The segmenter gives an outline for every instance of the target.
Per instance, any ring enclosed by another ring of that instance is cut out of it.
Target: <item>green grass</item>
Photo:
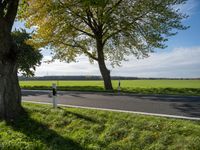
[[[200,80],[122,80],[121,83],[121,87],[124,88],[164,88],[200,88]],[[20,85],[23,86],[51,86],[53,82],[54,83],[58,83],[58,85],[62,87],[65,86],[78,86],[82,87],[87,86],[92,86],[103,87],[103,81],[20,81]],[[118,80],[114,80],[112,81],[114,88],[117,88],[118,84]]]
[[[122,80],[121,83],[121,91],[123,92],[145,94],[163,94],[190,95],[200,95],[200,80]],[[51,89],[52,82],[53,83],[57,83],[58,85],[58,89],[61,90],[66,90],[87,91],[104,91],[103,85],[103,81],[20,81],[20,86],[25,89]],[[115,91],[117,91],[118,81],[114,80],[112,81]]]
[[[21,116],[12,122],[7,123],[3,121],[0,121],[0,150],[19,150],[23,149],[32,150],[38,149],[39,150],[79,150],[83,149],[98,150],[102,149],[109,150],[200,150],[200,121],[189,121],[177,119],[172,119],[160,117],[156,117],[113,112],[83,109],[71,108],[63,108],[53,109],[48,105],[44,105],[25,103],[23,105],[27,113]]]

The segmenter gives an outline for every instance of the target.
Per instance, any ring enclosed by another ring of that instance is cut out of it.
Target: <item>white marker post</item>
[[[57,103],[56,98],[57,94],[56,85],[55,83],[52,84],[52,88],[53,102],[53,108],[57,108]]]
[[[118,94],[120,94],[120,90],[122,90],[120,88],[121,84],[119,79],[118,84]]]

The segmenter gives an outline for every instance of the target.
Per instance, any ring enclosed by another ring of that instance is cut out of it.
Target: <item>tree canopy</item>
[[[35,26],[37,27],[37,31],[34,36],[35,42],[41,46],[51,46],[55,53],[55,58],[68,62],[75,61],[77,56],[83,54],[84,54],[90,58],[91,62],[97,61],[104,79],[103,72],[109,73],[105,65],[105,61],[110,61],[112,65],[120,65],[121,61],[126,59],[126,56],[133,55],[139,58],[148,57],[148,54],[156,48],[160,48],[162,49],[166,47],[165,43],[169,37],[176,34],[177,30],[182,30],[188,28],[181,24],[182,19],[188,17],[177,9],[176,9],[178,5],[183,5],[187,0],[56,0],[58,1],[50,0],[43,1],[37,0],[27,0],[27,5],[22,6],[23,13],[20,13],[19,17],[25,20],[28,27]]]
[[[25,30],[15,30],[17,31],[13,31],[12,34],[13,39],[16,44],[18,51],[17,57],[18,71],[25,76],[33,76],[37,65],[38,67],[41,63],[42,57],[43,57],[39,50],[32,45],[28,43],[28,39],[29,41],[31,38],[31,34],[26,32]]]

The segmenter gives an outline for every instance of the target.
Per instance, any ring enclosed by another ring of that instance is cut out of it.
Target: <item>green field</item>
[[[26,112],[16,119],[11,122],[0,121],[0,149],[3,150],[74,150],[151,150],[200,150],[200,121],[190,121],[178,119],[172,119],[161,117],[156,117],[132,114],[104,111],[93,110],[61,107],[57,109],[52,109],[52,106],[27,103],[23,104]]]
[[[144,94],[165,94],[192,95],[200,95],[200,80],[122,80],[121,83],[121,92],[129,93]],[[20,84],[21,88],[26,89],[43,89],[43,90],[47,89],[51,89],[52,82],[53,83],[57,83],[58,87],[59,90],[63,90],[88,91],[104,91],[103,85],[103,81],[20,81]],[[114,91],[117,92],[118,81],[117,80],[113,80]]]
[[[200,88],[200,80],[122,80],[121,83],[121,87],[124,88]],[[23,86],[51,86],[53,82],[54,83],[57,83],[59,87],[60,86],[94,86],[103,87],[103,81],[20,81],[20,85]],[[114,88],[117,88],[118,82],[119,81],[116,80],[112,81]]]

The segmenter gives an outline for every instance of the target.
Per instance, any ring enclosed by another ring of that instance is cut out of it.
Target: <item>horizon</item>
[[[53,77],[85,77],[89,78],[94,77],[98,77],[102,78],[101,75],[49,75],[45,76],[34,76],[30,77],[24,76],[17,76],[20,78],[38,78]],[[133,78],[138,79],[200,79],[200,77],[196,77],[194,78],[195,77],[189,78],[182,78],[176,77],[178,78],[174,77],[176,78],[170,77],[144,77],[128,76],[111,76],[111,78],[131,78],[135,79]]]

